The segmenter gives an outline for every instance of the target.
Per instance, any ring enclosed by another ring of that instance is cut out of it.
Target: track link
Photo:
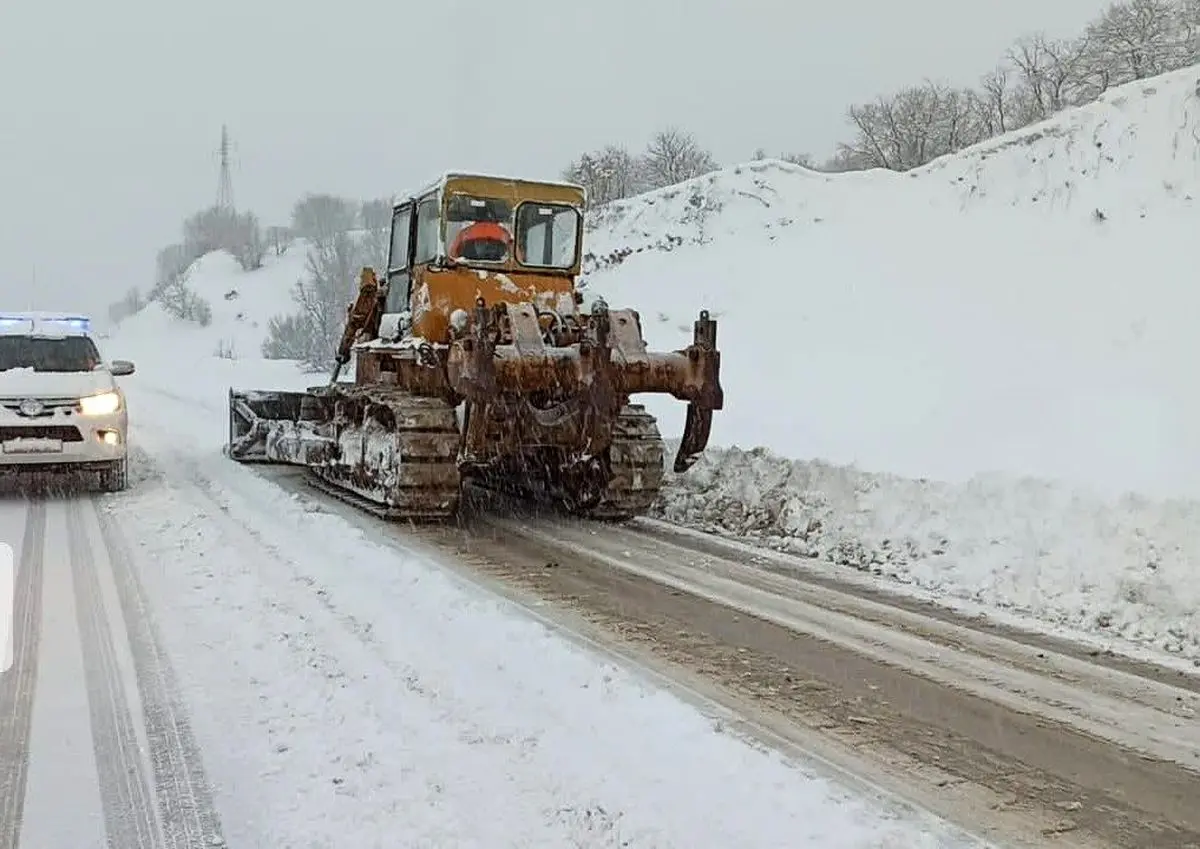
[[[304,478],[306,483],[315,490],[338,501],[345,503],[376,517],[388,521],[402,521],[410,518],[407,511],[402,508],[391,507],[330,482],[321,476],[315,468],[304,469]]]
[[[613,439],[608,451],[608,465],[612,476],[599,502],[592,507],[578,510],[577,514],[590,519],[615,522],[623,521],[645,514],[657,498],[664,479],[665,447],[655,419],[642,405],[629,404],[622,409],[614,425]]]
[[[461,477],[456,463],[460,437],[454,408],[442,400],[373,387],[347,390],[328,400],[335,404],[340,459],[335,463],[310,467],[309,482],[326,493],[388,520],[435,521],[454,518],[461,500]]]

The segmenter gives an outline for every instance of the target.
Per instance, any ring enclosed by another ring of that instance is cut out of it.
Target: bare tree
[[[672,127],[654,134],[642,157],[642,172],[648,188],[659,188],[679,183],[705,174],[717,169],[718,165],[709,152],[703,149],[692,135]]]
[[[236,213],[224,207],[212,206],[194,213],[183,222],[183,242],[192,260],[214,251],[228,248],[236,241],[237,217]]]
[[[212,320],[212,310],[208,302],[193,291],[188,285],[186,279],[180,278],[158,289],[154,299],[159,302],[165,312],[179,320],[198,323],[202,326],[208,326]]]
[[[1014,73],[1014,89],[1007,128],[1014,129],[1043,120],[1066,108],[1094,98],[1089,80],[1088,61],[1089,43],[1087,38],[1071,39],[1051,39],[1038,32],[1018,40],[1008,51],[1005,58]]]
[[[936,108],[934,148],[928,152],[932,154],[930,159],[960,150],[976,143],[986,136],[982,131],[978,120],[980,96],[972,90],[959,88],[941,88],[933,87]]]
[[[132,287],[126,291],[125,295],[118,301],[111,304],[108,309],[108,317],[114,324],[118,324],[125,319],[137,313],[143,309],[145,302],[140,291],[137,287]]]
[[[388,258],[393,202],[389,197],[363,202],[360,213],[363,230],[361,245],[364,264],[381,271],[385,268]]]
[[[269,324],[267,337],[262,348],[264,356],[270,358],[283,356],[302,360],[310,369],[319,370],[331,367],[336,346],[344,325],[347,307],[355,296],[358,274],[365,263],[365,240],[343,230],[326,238],[314,240],[306,257],[306,274],[293,288],[293,299],[298,311],[290,316],[276,316]]]
[[[850,145],[839,144],[833,155],[819,165],[817,170],[829,173],[841,173],[865,170],[876,167],[871,161],[855,152]]]
[[[855,140],[840,147],[844,158],[873,167],[902,171],[921,166],[944,154],[953,152],[979,140],[980,134],[973,117],[978,110],[970,93],[926,82],[923,86],[906,88],[889,97],[880,97],[874,103],[851,106],[847,113],[855,132]]]
[[[266,336],[261,347],[261,354],[266,359],[288,359],[301,361],[316,371],[318,367],[313,360],[319,359],[320,343],[317,337],[315,323],[304,313],[296,313],[291,315],[280,315],[269,319]]]
[[[760,147],[754,153],[752,159],[756,161],[772,158],[793,164],[813,169],[817,168],[811,155],[806,153],[782,153],[773,157],[769,155],[765,149]]]
[[[1182,67],[1196,63],[1200,58],[1200,0],[1179,0],[1176,11],[1176,23],[1179,34],[1179,41],[1178,45],[1179,53],[1177,64]]]
[[[196,259],[184,244],[179,243],[166,246],[159,251],[156,257],[156,267],[155,290],[179,279],[185,274],[192,262]]]
[[[813,157],[807,153],[794,153],[783,153],[776,157],[782,161],[812,169],[816,169]]]
[[[1110,87],[1164,73],[1178,67],[1187,54],[1186,33],[1181,30],[1181,9],[1167,0],[1130,0],[1110,5],[1101,16],[1087,28],[1088,64],[1093,80],[1101,80]]]
[[[360,222],[363,229],[370,230],[389,229],[394,202],[389,198],[378,198],[362,202],[360,209]]]
[[[981,79],[980,92],[975,102],[976,112],[975,119],[981,135],[989,137],[1014,129],[1016,118],[1014,114],[1016,94],[1012,81],[1012,74],[1009,68],[1000,65]]]
[[[231,223],[229,242],[225,247],[235,258],[243,270],[252,271],[261,268],[267,251],[267,244],[256,216],[251,212],[235,215]]]
[[[290,246],[294,238],[290,228],[282,226],[272,226],[266,229],[265,238],[275,256],[280,256],[284,255]]]
[[[309,193],[293,205],[291,230],[298,236],[315,243],[329,244],[337,234],[348,232],[355,229],[360,219],[361,207],[359,203],[343,198],[327,194],[315,194]]]
[[[587,193],[589,205],[594,207],[632,196],[641,191],[639,162],[625,147],[609,145],[600,150],[583,154],[563,171],[563,178],[584,187]]]
[[[1200,58],[1200,0],[1126,0],[1112,4],[1076,39],[1051,39],[1041,33],[1025,36],[1012,45],[997,68],[982,77],[977,90],[952,89],[928,83],[849,108],[847,117],[853,132],[853,140],[838,145],[835,157],[821,166],[823,170],[853,170],[876,167],[906,170],[984,139],[1049,118],[1064,109],[1090,102],[1111,87],[1180,68]]]

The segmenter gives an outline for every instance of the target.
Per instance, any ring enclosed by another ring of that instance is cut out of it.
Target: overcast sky
[[[612,141],[639,147],[655,129],[672,123],[692,131],[726,164],[748,159],[757,147],[825,156],[845,133],[845,106],[929,76],[967,85],[991,67],[1013,38],[1034,29],[1070,37],[1107,4],[1104,0],[921,0],[812,3],[795,0],[510,0],[500,3],[471,0],[201,0],[187,4],[165,0],[5,0],[0,5],[0,221],[0,307],[82,308],[99,312],[130,286],[151,286],[155,251],[178,237],[180,219],[215,200],[220,124],[227,122],[236,145],[234,188],[238,208],[254,210],[266,224],[286,222],[292,201],[309,189],[366,198],[403,193],[445,169],[468,168],[553,178],[577,152]],[[34,268],[39,290],[30,297]]]

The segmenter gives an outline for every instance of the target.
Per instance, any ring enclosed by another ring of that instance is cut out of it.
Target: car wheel
[[[127,458],[122,458],[111,463],[109,467],[100,472],[100,482],[102,490],[106,492],[119,492],[124,490],[128,487]]]

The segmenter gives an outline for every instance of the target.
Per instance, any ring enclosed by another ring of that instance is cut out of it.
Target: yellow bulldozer
[[[465,484],[555,503],[573,514],[617,522],[647,512],[663,482],[665,446],[654,418],[629,398],[640,393],[667,393],[687,403],[685,426],[673,469],[682,473],[698,459],[708,441],[713,411],[723,408],[715,319],[700,311],[692,344],[680,351],[648,351],[637,311],[610,308],[599,298],[586,312],[577,282],[582,262],[584,188],[571,184],[452,172],[394,205],[385,280],[369,267],[361,270],[357,298],[349,305],[329,384],[304,391],[229,390],[230,432],[226,455],[241,463],[283,463],[308,467],[313,484],[382,517],[417,521],[447,519],[457,514]],[[339,381],[341,370],[354,357],[353,381]]]

